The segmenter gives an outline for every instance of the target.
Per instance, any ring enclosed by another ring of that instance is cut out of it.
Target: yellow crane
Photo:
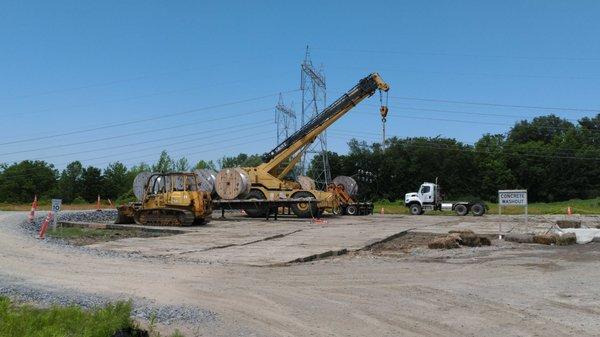
[[[318,190],[313,186],[303,186],[298,182],[286,178],[297,164],[308,147],[316,138],[320,134],[364,99],[373,95],[376,91],[387,92],[390,88],[377,73],[373,73],[357,82],[359,83],[343,95],[269,152],[263,155],[263,163],[254,167],[245,167],[235,170],[223,170],[217,176],[217,191],[221,197],[227,194],[229,199],[245,195],[246,199],[270,200],[281,199],[317,199],[317,203],[300,202],[291,204],[292,212],[299,217],[317,217],[325,210],[335,213],[339,211],[343,199],[338,196],[334,188],[327,191]],[[248,215],[253,217],[264,216],[267,210],[261,207],[244,209]],[[387,113],[387,107],[381,106],[381,113]],[[226,193],[219,193],[220,189]],[[235,193],[231,193],[233,187]]]

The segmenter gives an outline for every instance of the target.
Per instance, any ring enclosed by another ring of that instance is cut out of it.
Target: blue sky
[[[598,98],[600,79],[600,3],[593,1],[397,1],[366,3],[362,1],[234,1],[230,2],[170,1],[34,1],[0,3],[0,163],[29,159],[43,159],[63,168],[68,161],[81,160],[87,165],[105,166],[113,160],[130,165],[143,161],[153,162],[164,148],[176,158],[186,156],[192,162],[245,152],[262,154],[275,145],[274,107],[278,92],[299,111],[300,66],[306,45],[310,45],[313,63],[324,66],[330,102],[370,72],[377,71],[392,86],[387,133],[403,137],[440,135],[471,143],[485,133],[503,133],[517,120],[551,112],[574,120],[600,109]],[[329,129],[329,149],[345,153],[350,137],[372,141],[379,139],[378,98],[370,98]],[[571,108],[554,110],[486,106],[405,99],[418,98]],[[228,104],[254,98],[243,103]]]

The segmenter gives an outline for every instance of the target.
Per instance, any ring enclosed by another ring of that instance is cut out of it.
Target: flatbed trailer
[[[272,200],[264,199],[240,199],[224,200],[222,199],[212,200],[212,204],[213,210],[221,210],[221,218],[225,218],[225,210],[244,210],[250,208],[256,208],[263,209],[267,221],[272,217],[276,221],[278,217],[278,210],[281,206],[290,210],[293,204],[304,203],[314,205],[318,205],[318,200],[311,198],[287,198],[285,199],[276,199]],[[316,218],[320,216],[316,213],[313,217]],[[292,214],[291,211],[288,213]]]

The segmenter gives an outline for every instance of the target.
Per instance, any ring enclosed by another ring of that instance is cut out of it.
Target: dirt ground
[[[452,229],[469,228],[481,234],[496,234],[499,223],[508,231],[543,231],[556,219],[549,217],[533,218],[526,228],[519,217],[402,217],[374,216],[361,225],[351,218],[348,227],[343,227],[344,220],[330,222],[331,228],[313,224],[296,224],[303,233],[335,234],[334,229],[338,228],[341,241],[354,242],[354,235],[342,236],[343,232],[361,228],[374,231],[394,225],[409,232],[384,243],[366,243],[363,249],[351,249],[347,254],[300,263],[254,266],[222,258],[238,258],[244,248],[249,253],[258,254],[251,244],[230,247],[236,254],[216,254],[220,249],[211,249],[191,260],[169,254],[169,244],[160,256],[151,254],[121,255],[124,246],[97,248],[112,252],[100,255],[94,251],[71,249],[37,240],[18,230],[18,223],[25,218],[25,213],[0,212],[0,286],[17,285],[25,287],[121,298],[145,299],[164,305],[191,305],[216,313],[216,321],[194,324],[184,321],[176,321],[164,326],[165,331],[177,327],[189,336],[512,336],[596,336],[600,330],[600,294],[597,289],[600,276],[600,243],[559,247],[510,243],[496,240],[489,247],[431,250],[423,246],[428,239]],[[278,251],[311,252],[297,247],[316,247],[309,237],[291,234],[280,240],[290,245],[277,244],[277,239],[257,242],[262,249],[273,243]],[[173,238],[180,237],[187,249],[194,246],[195,238],[206,244],[200,232],[159,238],[134,238],[115,241],[142,248],[143,241],[174,244]],[[212,232],[226,231],[227,223],[221,228],[215,223]],[[239,222],[251,229],[255,220]],[[588,217],[583,222],[598,223],[597,217]],[[258,223],[255,228],[264,228],[273,224]],[[213,252],[220,258],[203,259]]]

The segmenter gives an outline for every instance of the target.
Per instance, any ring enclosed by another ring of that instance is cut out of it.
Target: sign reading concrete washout
[[[527,190],[498,190],[498,208],[499,214],[501,216],[502,206],[525,206],[525,224],[527,227],[528,221],[528,205]],[[499,237],[502,238],[502,226],[500,221],[499,228]]]
[[[504,206],[511,205],[526,206],[528,202],[527,201],[527,190],[499,190],[498,195],[499,205]]]

